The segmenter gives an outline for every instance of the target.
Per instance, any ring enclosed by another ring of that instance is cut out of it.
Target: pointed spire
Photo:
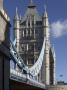
[[[47,0],[45,0],[45,2],[44,9],[46,13],[47,10]]]
[[[48,17],[47,10],[47,0],[45,0],[44,11],[44,15],[42,16],[47,17]]]
[[[30,0],[30,2],[28,8],[32,8],[36,7],[33,2],[33,0]]]
[[[18,8],[16,6],[16,15],[18,15]]]
[[[16,9],[15,19],[19,19],[18,10],[17,6]]]
[[[47,11],[47,6],[46,5],[44,6],[45,12],[46,14]]]
[[[30,3],[34,3],[32,2],[34,1],[30,0]]]
[[[44,10],[44,17],[48,17],[47,12],[47,6],[45,4],[44,8],[45,12]]]
[[[43,25],[45,26],[44,33],[44,34],[48,40],[50,34],[49,33],[49,24],[47,11],[46,6],[45,4],[44,8],[45,12],[44,10],[43,19]]]

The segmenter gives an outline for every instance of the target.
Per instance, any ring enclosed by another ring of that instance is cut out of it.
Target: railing
[[[10,75],[13,75],[18,76],[22,78],[25,78],[26,80],[26,75],[22,74],[22,72],[16,71],[18,70],[10,69]]]

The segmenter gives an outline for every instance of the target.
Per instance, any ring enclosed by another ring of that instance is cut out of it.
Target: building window
[[[23,31],[23,38],[24,36],[24,29]]]
[[[30,36],[30,28],[28,28],[28,36]]]
[[[28,43],[27,45],[27,52],[28,50]]]
[[[28,61],[28,65],[33,65],[34,64],[34,60],[33,59],[29,59]]]
[[[24,44],[22,44],[22,51],[24,51]]]
[[[30,28],[30,21],[28,21],[28,25]]]

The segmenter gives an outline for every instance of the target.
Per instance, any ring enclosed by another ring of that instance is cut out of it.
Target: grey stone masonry
[[[10,37],[9,39],[10,34],[9,36],[10,23],[9,18],[3,9],[0,9],[0,90],[9,90],[9,84],[10,70],[10,59],[9,52],[10,42],[9,44],[10,41]],[[1,4],[1,0],[0,0],[0,4]]]

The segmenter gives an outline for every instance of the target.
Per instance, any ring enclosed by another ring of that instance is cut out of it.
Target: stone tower
[[[50,83],[50,72],[49,67],[50,69],[49,65],[50,57],[49,59],[49,54],[50,44],[49,33],[49,29],[48,16],[46,11],[45,10],[44,19],[44,34],[46,39],[45,48],[45,81],[48,86]]]
[[[43,64],[42,69],[42,82],[48,85],[50,84],[50,66],[49,68],[50,64],[50,60],[49,55],[50,45],[49,32],[49,26],[48,17],[46,9],[45,10],[42,20],[43,22],[43,27],[45,39],[46,40],[45,47],[45,52]],[[43,77],[44,76],[46,77]]]
[[[17,11],[16,9],[16,14],[14,18],[14,29],[15,33],[16,43],[17,50],[21,56],[24,60],[24,63],[25,61],[26,65],[31,66],[35,63],[37,59],[40,52],[43,41],[43,34],[42,23],[42,19],[40,15],[38,13],[36,7],[33,2],[34,1],[30,0],[30,2],[28,6],[27,10],[24,16],[20,19],[18,15]]]
[[[46,10],[45,8],[45,12],[43,16],[43,23],[44,35],[46,40],[45,47],[45,52],[43,64],[42,69],[42,82],[46,84],[47,85],[52,85],[50,84],[54,85],[55,83],[55,60],[56,56],[55,58],[55,52],[51,45],[50,40],[50,33],[49,26],[48,15]],[[45,79],[44,77],[45,75]]]
[[[45,9],[45,12],[43,16],[43,17],[39,15],[38,11],[37,11],[36,7],[33,2],[34,1],[30,0],[30,2],[27,8],[27,10],[23,17],[19,18],[19,16],[16,8],[16,14],[14,18],[14,27],[16,42],[16,47],[18,52],[24,61],[24,63],[30,67],[36,62],[38,58],[42,47],[44,37],[44,35],[46,40],[45,47],[45,52],[43,64],[41,71],[43,71],[39,73],[38,77],[36,77],[38,81],[43,82],[43,83],[48,85],[53,84],[54,80],[54,74],[55,76],[54,69],[54,59],[51,47],[49,35],[49,25],[47,12]]]

